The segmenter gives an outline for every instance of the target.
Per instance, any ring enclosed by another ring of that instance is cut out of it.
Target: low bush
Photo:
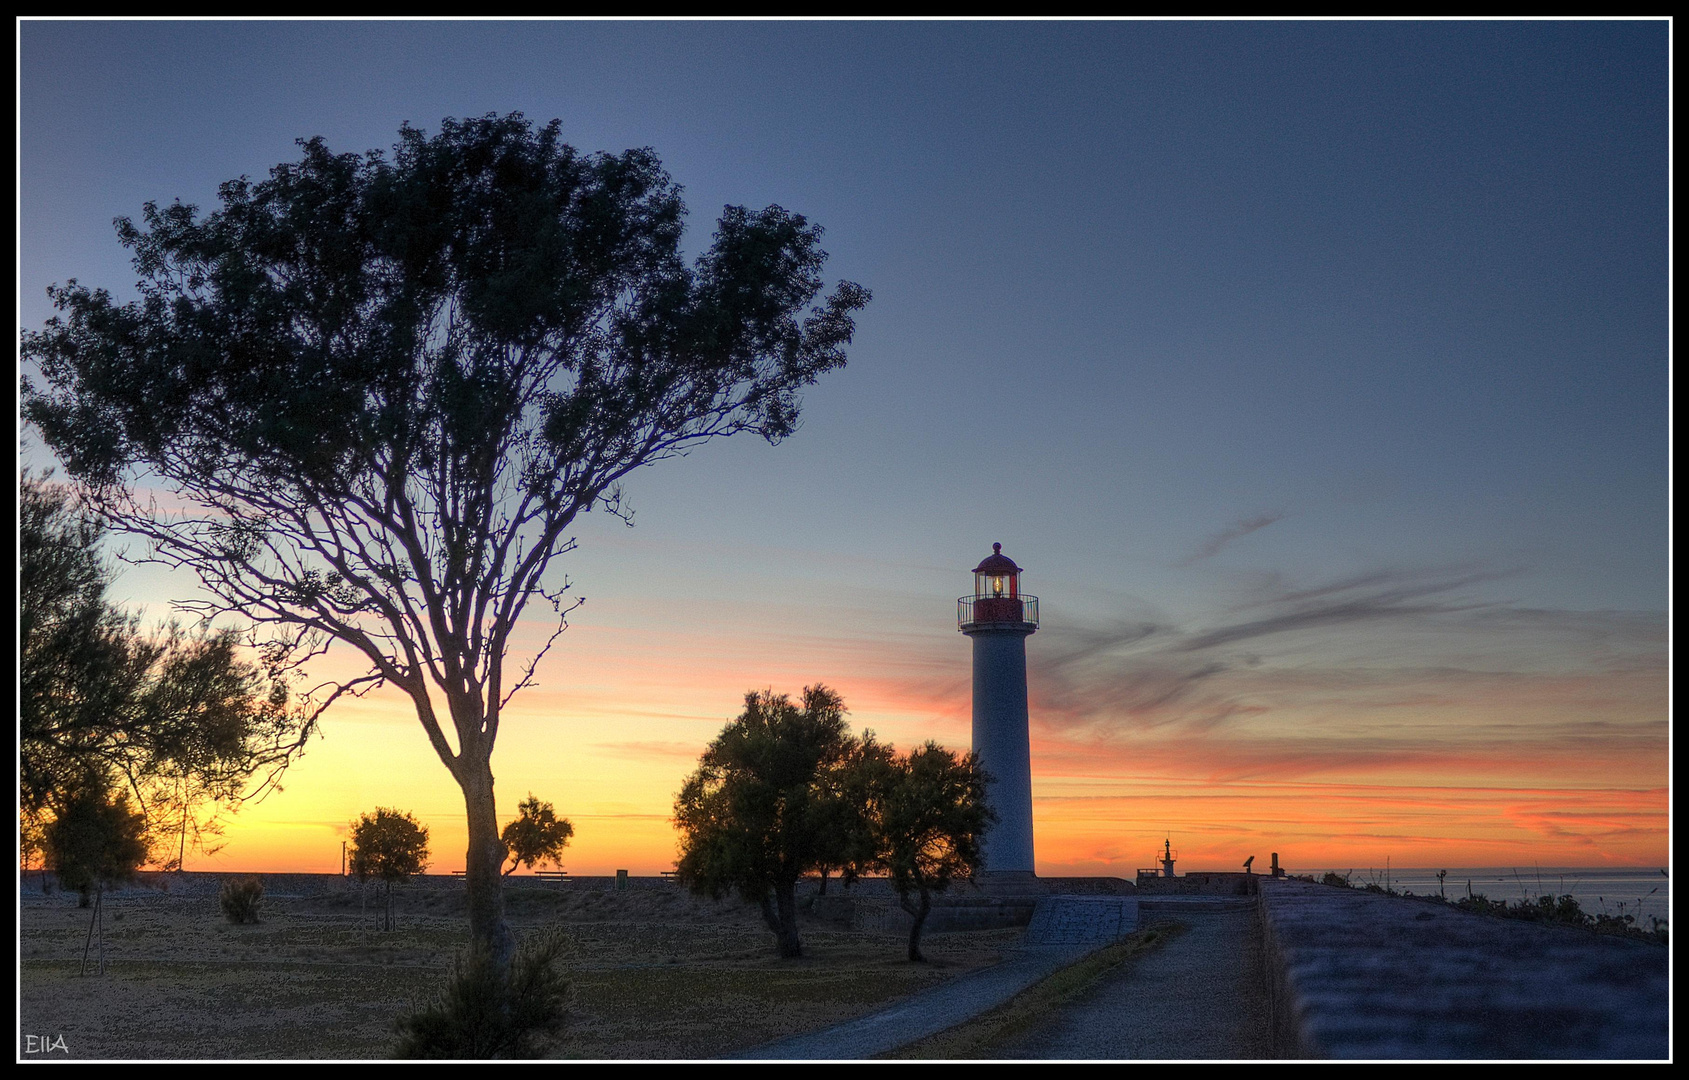
[[[444,986],[431,1001],[420,1004],[397,1021],[396,1058],[479,1060],[498,1058],[514,1059],[538,1057],[547,1042],[560,1034],[565,1021],[569,987],[559,961],[569,939],[554,931],[517,950],[507,982],[501,979],[488,957],[472,948],[457,957]]]
[[[260,921],[259,913],[264,894],[264,885],[259,877],[250,877],[242,879],[227,879],[223,881],[219,895],[219,903],[224,914],[229,921],[236,924],[256,923]]]
[[[1636,926],[1637,916],[1625,912],[1623,903],[1618,914],[1585,912],[1575,897],[1568,894],[1539,896],[1534,900],[1524,899],[1510,904],[1504,901],[1492,901],[1482,894],[1472,894],[1453,902],[1454,906],[1465,911],[1508,919],[1573,926],[1591,930],[1595,933],[1648,939],[1664,944],[1668,943],[1667,924],[1655,917],[1649,930]]]
[[[1638,914],[1626,912],[1624,903],[1618,903],[1618,914],[1585,912],[1573,894],[1540,895],[1533,900],[1526,898],[1510,903],[1503,900],[1490,900],[1484,894],[1471,892],[1471,882],[1467,882],[1468,896],[1451,900],[1441,894],[1441,881],[1447,875],[1445,871],[1439,874],[1440,893],[1419,898],[1448,904],[1466,912],[1507,919],[1572,926],[1591,930],[1596,933],[1645,939],[1662,944],[1669,944],[1669,924],[1658,917],[1650,917],[1648,928],[1640,927]],[[1374,882],[1358,886],[1348,876],[1327,871],[1319,882],[1330,886],[1360,889],[1367,892],[1396,896],[1414,897],[1414,893],[1387,888]],[[1639,898],[1636,911],[1642,910]]]

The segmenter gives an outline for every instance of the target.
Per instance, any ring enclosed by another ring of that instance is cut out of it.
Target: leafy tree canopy
[[[842,697],[820,684],[805,688],[801,707],[770,691],[747,693],[744,712],[718,735],[701,756],[698,769],[685,781],[675,804],[675,821],[681,833],[677,878],[696,892],[718,897],[733,891],[760,907],[777,940],[781,956],[801,955],[796,926],[795,884],[805,874],[841,864],[840,837],[830,826],[838,821],[835,799],[840,773],[850,762],[855,744],[846,727]]]
[[[909,944],[909,960],[920,961],[919,939],[935,893],[945,890],[955,879],[973,876],[981,862],[980,838],[996,818],[986,802],[987,777],[973,752],[960,756],[929,741],[905,757],[891,756],[887,767],[876,771],[878,812],[874,816],[879,865],[885,870],[905,909],[914,917]]]
[[[147,829],[144,815],[132,808],[126,795],[120,792],[114,795],[98,784],[81,787],[62,804],[53,820],[43,828],[43,845],[48,864],[54,869],[61,887],[81,892],[84,906],[91,891],[130,880],[148,857]]]
[[[501,836],[512,861],[505,873],[510,874],[520,865],[527,865],[530,870],[540,863],[548,862],[560,867],[564,849],[574,834],[574,827],[567,818],[558,818],[553,804],[540,800],[531,793],[518,805],[519,817],[506,826]]]
[[[351,827],[348,861],[350,873],[360,881],[371,879],[391,884],[403,882],[427,868],[429,858],[428,829],[408,813],[388,808],[377,808],[373,814],[363,814]]]
[[[351,875],[361,883],[371,880],[381,881],[385,887],[384,929],[390,930],[393,926],[392,903],[392,887],[420,873],[427,867],[429,858],[428,829],[408,813],[386,808],[378,808],[373,814],[364,814],[352,825],[349,839],[348,864]]]
[[[99,554],[102,528],[76,507],[67,488],[26,472],[20,479],[19,713],[20,815],[27,833],[36,831],[83,792],[121,786],[134,796],[155,833],[174,812],[182,834],[216,826],[195,816],[200,804],[230,807],[269,788],[311,733],[311,720],[291,704],[286,680],[245,659],[232,632],[188,633],[173,625],[150,637],[105,598],[110,575]]]

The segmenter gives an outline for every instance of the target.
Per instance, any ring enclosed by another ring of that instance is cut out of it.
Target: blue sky
[[[786,206],[825,226],[829,274],[873,289],[846,367],[810,390],[801,431],[780,447],[733,439],[643,472],[628,485],[638,527],[586,521],[568,572],[592,602],[577,615],[581,636],[616,627],[663,634],[662,664],[713,665],[725,686],[829,680],[930,656],[900,690],[842,687],[863,721],[907,737],[954,733],[967,657],[951,608],[993,540],[1024,565],[1047,626],[1032,646],[1035,738],[1087,730],[1119,751],[1145,732],[1185,731],[1198,743],[1229,723],[1282,749],[1316,724],[1348,749],[1380,737],[1353,679],[1365,670],[1394,692],[1435,680],[1438,711],[1415,747],[1483,726],[1499,691],[1470,689],[1473,678],[1592,678],[1599,684],[1494,742],[1567,746],[1575,719],[1623,726],[1649,746],[1635,788],[1664,787],[1669,441],[1668,25],[1663,22],[27,22],[20,28],[20,326],[48,318],[44,286],[71,277],[125,294],[134,280],[110,223],[150,199],[213,205],[216,183],[294,157],[293,139],[319,135],[340,152],[391,146],[403,121],[433,131],[442,117],[519,110],[587,151],[651,145],[685,190],[695,251],[724,203]],[[669,687],[662,708],[719,723],[736,705]],[[133,570],[118,590],[147,605],[191,585]],[[574,669],[562,645],[551,686],[565,705]],[[733,617],[673,619],[689,603]],[[1342,721],[1313,719],[1336,692]]]

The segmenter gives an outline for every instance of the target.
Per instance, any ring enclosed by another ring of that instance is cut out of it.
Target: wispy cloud
[[[1258,637],[1307,629],[1353,623],[1413,619],[1493,607],[1493,603],[1447,599],[1468,587],[1510,576],[1518,571],[1509,568],[1418,571],[1380,570],[1304,590],[1290,591],[1251,605],[1278,609],[1265,617],[1209,629],[1190,636],[1176,647],[1181,651],[1196,651]]]
[[[1199,550],[1182,561],[1179,565],[1186,566],[1213,556],[1234,541],[1268,526],[1282,519],[1286,515],[1279,510],[1260,514],[1237,522],[1208,539]]]
[[[629,740],[617,742],[591,744],[591,748],[601,756],[664,762],[674,760],[696,761],[708,741],[690,742],[650,740]]]
[[[1034,719],[1048,731],[1090,731],[1102,737],[1177,731],[1191,735],[1242,726],[1257,731],[1317,722],[1327,734],[1377,746],[1384,729],[1461,742],[1477,725],[1510,725],[1512,742],[1543,735],[1581,709],[1581,721],[1635,723],[1663,703],[1664,613],[1577,612],[1522,608],[1485,596],[1479,587],[1517,574],[1508,566],[1460,565],[1417,569],[1385,568],[1323,582],[1293,583],[1274,576],[1245,603],[1190,627],[1159,614],[1150,619],[1129,613],[1104,626],[1046,625],[1029,654]]]

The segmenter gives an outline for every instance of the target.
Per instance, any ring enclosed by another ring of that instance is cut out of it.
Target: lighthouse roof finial
[[[977,574],[1019,574],[1023,568],[1018,567],[1010,558],[1001,554],[1001,543],[993,543],[993,554],[985,559],[972,571]]]

